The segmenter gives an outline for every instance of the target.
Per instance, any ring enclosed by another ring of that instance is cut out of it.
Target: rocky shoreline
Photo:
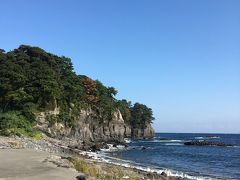
[[[114,167],[116,170],[115,175],[120,173],[120,179],[157,179],[161,180],[170,179],[177,179],[172,177],[168,177],[166,173],[162,173],[162,175],[158,174],[154,172],[149,172],[145,171],[132,167],[125,167],[120,164],[116,164],[104,161],[96,155],[98,154],[93,152],[96,151],[103,147],[109,148],[106,143],[98,144],[93,145],[90,149],[90,151],[85,151],[73,146],[74,143],[69,139],[61,140],[57,140],[44,135],[41,140],[35,140],[30,138],[22,137],[6,137],[0,136],[0,150],[25,149],[29,149],[33,150],[37,152],[46,152],[50,154],[44,161],[52,163],[58,167],[65,168],[73,168],[78,169],[80,175],[75,179],[83,179],[81,180],[88,179],[101,179],[101,177],[98,173],[95,178],[92,173],[80,168],[81,172],[79,169],[79,164],[74,164],[74,162],[79,162],[75,160],[81,159],[80,163],[82,166],[82,163],[91,169],[97,169],[104,174],[110,171]],[[116,143],[111,145],[112,147],[117,145]],[[121,144],[121,146],[125,146],[125,144]],[[133,177],[127,175],[129,174]]]

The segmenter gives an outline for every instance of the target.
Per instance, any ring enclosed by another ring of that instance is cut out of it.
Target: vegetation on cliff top
[[[34,131],[32,127],[35,123],[35,113],[49,110],[53,110],[56,106],[60,107],[60,113],[56,118],[51,120],[52,124],[57,121],[62,122],[67,126],[74,126],[76,119],[76,115],[81,108],[86,108],[90,107],[98,113],[101,123],[111,120],[114,112],[118,109],[120,110],[126,123],[134,127],[143,128],[154,119],[152,116],[152,110],[145,105],[137,103],[133,105],[126,100],[118,100],[114,98],[118,91],[114,88],[105,86],[99,81],[95,81],[86,76],[76,74],[73,69],[73,66],[70,59],[64,56],[60,57],[47,52],[38,47],[34,47],[23,45],[13,51],[7,52],[0,50],[0,134],[6,134],[31,133]]]

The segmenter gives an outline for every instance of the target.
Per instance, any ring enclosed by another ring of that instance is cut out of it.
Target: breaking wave
[[[197,180],[215,180],[219,179],[218,177],[214,177],[199,175],[194,175],[190,173],[186,173],[184,172],[171,169],[163,168],[159,168],[155,167],[147,166],[142,165],[129,160],[125,160],[118,158],[109,156],[102,152],[103,153],[92,153],[92,152],[88,155],[90,155],[92,159],[98,160],[99,162],[103,162],[111,164],[117,165],[128,168],[133,168],[142,171],[152,173],[156,173],[160,175],[160,174],[164,173],[168,176],[169,176],[186,179]]]

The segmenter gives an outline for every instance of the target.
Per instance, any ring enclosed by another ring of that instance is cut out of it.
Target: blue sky
[[[64,55],[72,59],[77,74],[84,74],[101,81],[108,86],[114,86],[119,92],[117,98],[125,98],[133,102],[137,101],[148,105],[153,109],[155,118],[154,126],[157,132],[199,132],[240,133],[240,19],[240,0],[180,0],[130,0],[107,0],[89,0],[85,1],[77,0],[43,0],[39,1],[33,0],[10,0],[1,2],[0,11],[0,48],[10,51],[22,44],[27,44],[40,47],[50,52],[60,55]]]

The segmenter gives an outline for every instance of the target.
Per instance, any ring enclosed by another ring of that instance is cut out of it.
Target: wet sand
[[[44,161],[50,154],[46,152],[40,152],[35,150],[27,149],[0,149],[0,180],[17,180],[15,179],[24,180],[40,180],[44,179],[59,180],[76,180],[76,176],[80,175],[79,174],[78,172],[71,168],[66,168],[58,167],[52,163],[48,162],[44,162]]]

